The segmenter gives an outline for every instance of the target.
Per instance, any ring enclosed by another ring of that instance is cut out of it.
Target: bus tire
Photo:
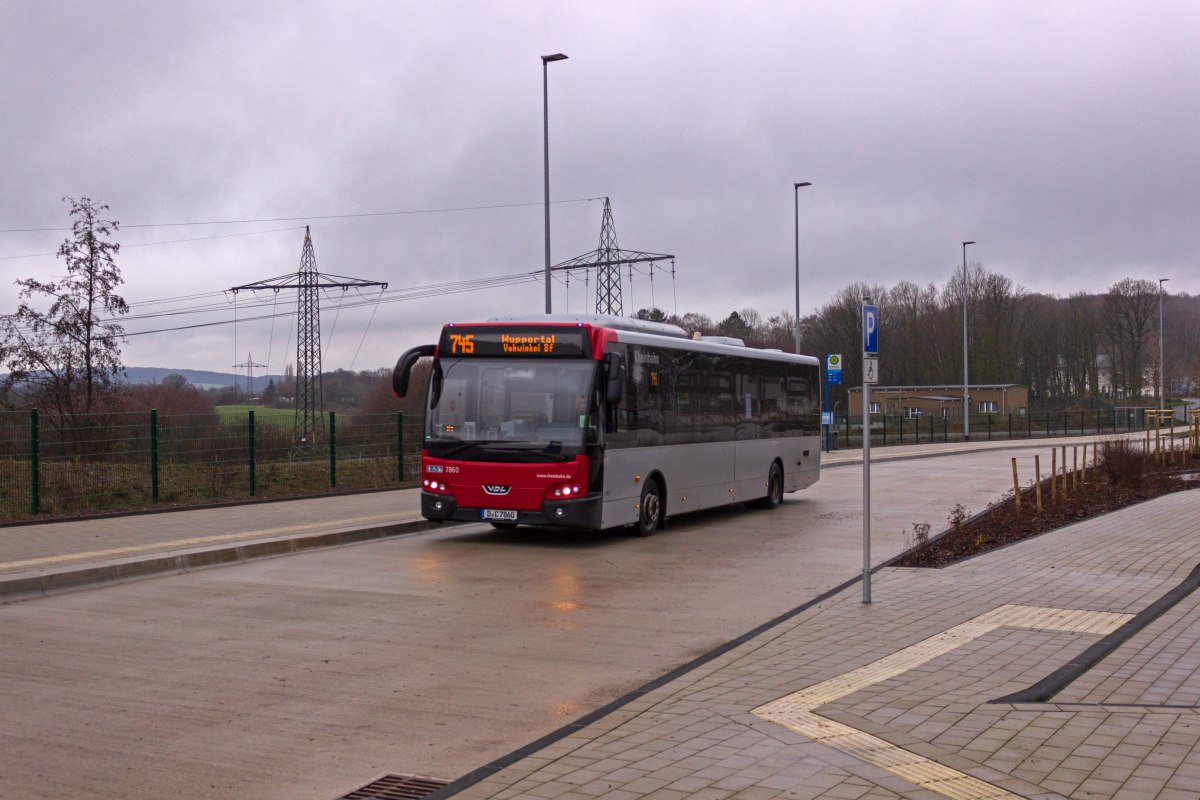
[[[756,507],[764,509],[774,509],[782,503],[783,495],[783,472],[777,461],[773,462],[769,470],[767,481],[767,496],[755,502]]]
[[[647,480],[643,488],[639,504],[638,520],[635,526],[635,532],[637,536],[644,537],[652,535],[662,525],[663,510],[662,493],[659,483],[652,478]]]

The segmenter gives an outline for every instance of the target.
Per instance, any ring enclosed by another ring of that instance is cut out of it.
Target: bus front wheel
[[[635,529],[638,536],[645,537],[654,533],[661,525],[663,508],[661,490],[659,484],[653,479],[648,479],[645,484],[642,491],[639,506],[639,514]]]

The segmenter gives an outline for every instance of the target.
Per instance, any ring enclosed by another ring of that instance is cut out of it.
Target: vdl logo
[[[508,494],[511,489],[511,486],[488,484],[484,484],[483,488],[486,493],[490,495],[502,496]]]

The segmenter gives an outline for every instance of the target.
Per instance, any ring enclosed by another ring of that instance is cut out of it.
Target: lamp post
[[[964,441],[969,441],[970,436],[969,423],[969,416],[970,412],[968,386],[969,386],[967,308],[968,286],[968,280],[966,256],[966,247],[977,243],[973,241],[963,241],[962,245],[963,253],[963,362],[963,398],[964,420]]]
[[[796,354],[800,354],[800,311],[799,307],[800,299],[799,241],[798,222],[798,189],[813,185],[809,182],[798,182],[794,184],[795,226],[795,317],[794,322],[795,350]]]
[[[1165,410],[1166,406],[1165,389],[1165,372],[1164,351],[1163,328],[1163,283],[1169,281],[1169,278],[1159,278],[1159,404],[1160,410]]]
[[[551,304],[551,264],[550,241],[550,206],[548,112],[548,90],[547,67],[548,63],[568,59],[566,55],[559,53],[550,55],[540,56],[543,63],[543,95],[544,117],[544,178],[545,200],[545,313],[550,314],[552,309]]]

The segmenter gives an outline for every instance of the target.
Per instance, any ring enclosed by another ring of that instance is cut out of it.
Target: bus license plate
[[[513,522],[517,521],[518,516],[518,512],[514,510],[483,509],[481,512],[481,518],[485,520],[506,521]]]

